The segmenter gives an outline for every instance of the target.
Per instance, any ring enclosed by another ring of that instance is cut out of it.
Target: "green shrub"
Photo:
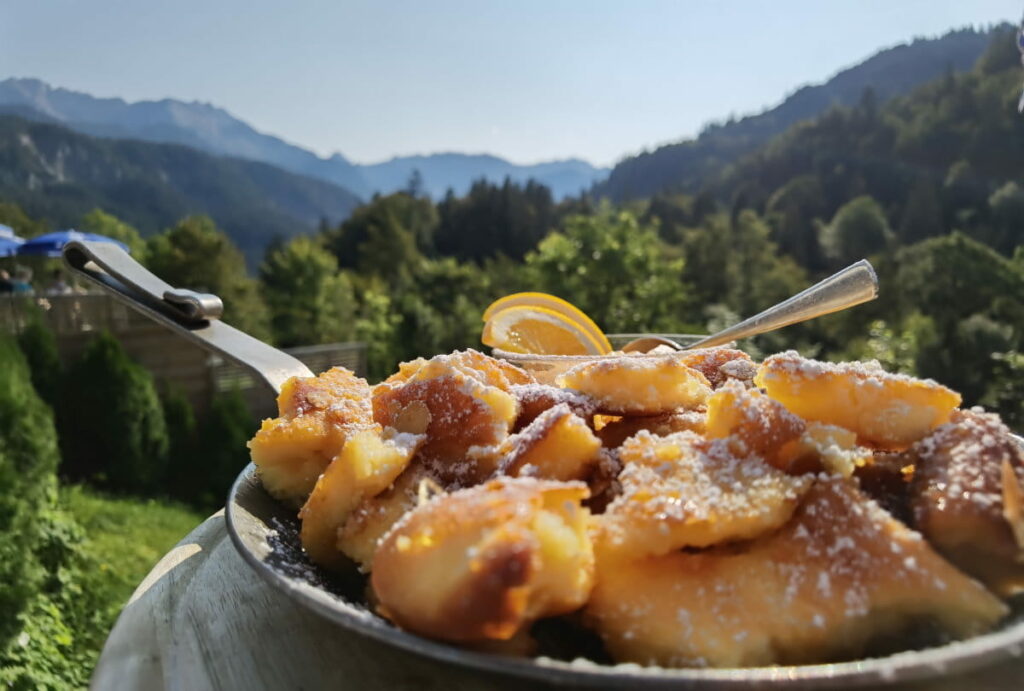
[[[249,454],[246,444],[255,434],[257,423],[239,392],[233,391],[216,397],[199,430],[196,453],[192,454],[193,468],[182,468],[180,472],[192,482],[194,488],[190,496],[182,498],[195,506],[211,510],[223,506],[228,491],[236,476],[249,461]],[[176,468],[172,468],[173,474],[180,471]]]
[[[197,424],[192,406],[180,388],[166,384],[161,397],[161,401],[169,442],[167,481],[167,489],[171,496],[184,501],[189,501],[194,493],[194,479],[182,469],[195,463]]]
[[[38,319],[32,319],[18,337],[18,343],[29,365],[32,383],[40,397],[53,408],[55,404],[61,375],[61,368],[55,336],[52,331]]]
[[[38,554],[48,552],[44,539],[44,516],[55,502],[55,472],[58,462],[57,444],[51,411],[37,395],[31,383],[27,364],[19,348],[11,338],[0,335],[0,671],[0,679],[4,682],[11,654],[25,646],[24,630],[27,613],[31,611],[40,588],[47,574]]]
[[[4,646],[19,628],[17,617],[27,604],[42,572],[32,555],[39,540],[38,520],[42,510],[53,501],[55,485],[54,474],[58,461],[57,446],[51,411],[38,396],[32,386],[27,365],[18,347],[9,337],[0,336],[0,585],[0,646]]]
[[[168,443],[167,431],[159,399],[150,374],[130,359],[116,340],[109,333],[103,333],[90,343],[80,358],[66,372],[62,380],[58,410],[58,424],[63,461],[61,473],[74,479],[87,479],[114,490],[146,494],[162,488],[165,478]]]

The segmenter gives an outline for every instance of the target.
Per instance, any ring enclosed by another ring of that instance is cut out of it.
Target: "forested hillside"
[[[866,88],[872,89],[878,101],[905,94],[915,87],[949,72],[957,73],[969,70],[984,50],[994,32],[963,29],[936,39],[918,39],[909,44],[884,50],[853,67],[841,72],[824,84],[802,87],[776,107],[759,114],[708,126],[696,139],[671,144],[622,160],[614,167],[607,180],[595,188],[596,194],[618,201],[647,197],[662,191],[696,192],[708,178],[717,174],[725,167],[800,121],[815,117],[831,107],[856,105]]]
[[[45,220],[52,227],[74,226],[83,214],[96,207],[104,208],[138,228],[145,235],[155,233],[189,214],[207,214],[221,226],[255,265],[270,242],[312,231],[323,218],[332,223],[347,217],[359,201],[351,192],[326,182],[293,174],[266,164],[209,155],[185,146],[94,138],[51,124],[31,122],[12,116],[0,116],[0,198],[18,203],[31,215]]]

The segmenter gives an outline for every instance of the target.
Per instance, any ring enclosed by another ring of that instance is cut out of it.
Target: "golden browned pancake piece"
[[[986,631],[1008,612],[1005,604],[944,560],[921,538],[865,498],[848,479],[820,476],[786,526],[751,542],[690,553],[679,552],[643,559],[623,559],[600,538],[595,545],[597,564],[595,587],[585,612],[586,620],[601,636],[616,661],[667,666],[744,667],[777,664],[796,664],[856,658],[877,637],[900,634],[921,620],[933,621],[952,637],[963,638]]]
[[[588,511],[579,504],[588,494],[583,483],[561,483],[520,478],[491,481],[484,485],[440,496],[413,510],[386,535],[375,555],[372,582],[382,613],[404,629],[441,639],[461,642],[510,639],[538,618],[560,614],[579,608],[587,600],[593,580],[593,551],[587,531]]]
[[[688,410],[652,416],[632,416],[615,419],[602,426],[598,433],[604,447],[608,449],[616,449],[643,429],[657,436],[666,436],[676,432],[689,431],[701,434],[705,433],[706,413],[701,409]]]
[[[674,412],[680,409],[692,409],[704,404],[711,391],[710,385],[702,373],[684,364],[675,356],[653,357],[623,356],[591,361],[576,366],[556,378],[557,385],[582,392],[598,402],[599,412],[616,415],[657,415]]]
[[[562,403],[545,411],[519,432],[510,436],[500,450],[502,457],[499,462],[498,473],[512,477],[525,476],[556,480],[581,480],[588,476],[598,461],[598,454],[602,447],[600,441],[585,421],[574,413],[567,404]]]
[[[705,377],[713,389],[717,389],[729,380],[739,378],[752,379],[756,371],[756,367],[748,354],[736,349],[720,347],[716,348],[697,349],[683,352],[677,356],[682,364],[700,371]]]
[[[936,548],[959,567],[983,581],[999,594],[1008,596],[1024,591],[1024,518],[1021,514],[1020,499],[1024,485],[1024,452],[996,415],[973,411],[956,411],[949,422],[912,447],[908,454],[916,464],[910,490],[910,499],[915,525]]]
[[[793,350],[768,357],[761,365],[755,380],[756,385],[765,389],[768,395],[781,403],[792,413],[804,419],[838,426],[855,432],[862,441],[886,449],[903,448],[925,436],[930,430],[947,421],[961,400],[960,395],[935,382],[886,372],[875,362],[827,363],[803,358]]]
[[[568,405],[571,411],[589,423],[597,409],[596,401],[576,391],[543,384],[514,385],[511,390],[519,405],[519,413],[513,429],[517,432],[524,428],[545,411],[560,404]]]
[[[373,425],[372,408],[370,404],[370,388],[367,382],[344,368],[336,367],[316,377],[290,379],[283,385],[278,401],[280,417],[264,420],[260,429],[249,443],[252,459],[259,471],[262,483],[269,493],[284,502],[297,507],[307,498],[319,476],[341,449],[350,434]]]
[[[688,431],[661,437],[642,431],[624,443],[618,451],[624,467],[618,477],[622,490],[597,520],[608,549],[636,557],[662,554],[685,547],[703,547],[729,540],[748,539],[779,527],[787,521],[811,482],[809,478],[788,475],[772,467],[755,455],[737,455],[730,439],[706,440]]]
[[[464,364],[452,356],[438,356],[422,364],[407,380],[378,385],[373,392],[373,414],[376,421],[383,426],[414,434],[426,434],[426,439],[415,456],[444,486],[468,486],[482,481],[493,474],[495,458],[489,455],[471,456],[470,450],[476,447],[481,449],[498,446],[506,439],[517,415],[517,403],[510,393],[466,373]]]
[[[330,569],[340,568],[346,562],[337,546],[338,530],[362,501],[375,496],[389,487],[408,465],[413,455],[424,439],[424,435],[413,435],[375,427],[359,431],[349,437],[342,449],[319,478],[310,496],[298,514],[302,522],[300,536],[304,550],[315,563]]]

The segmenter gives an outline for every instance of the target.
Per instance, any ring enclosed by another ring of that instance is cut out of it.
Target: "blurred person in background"
[[[9,293],[13,292],[13,283],[9,273],[5,270],[0,270],[0,293]]]
[[[18,294],[30,294],[34,292],[31,282],[33,273],[28,267],[20,266],[16,266],[14,272],[14,276],[11,282],[12,288],[11,292]]]
[[[52,280],[46,289],[46,294],[57,295],[62,295],[71,294],[72,290],[71,286],[66,281],[60,269],[55,269],[52,274]]]

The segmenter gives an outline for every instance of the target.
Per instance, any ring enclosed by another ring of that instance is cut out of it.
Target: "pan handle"
[[[298,359],[222,322],[223,304],[219,296],[172,287],[150,272],[114,243],[89,241],[71,241],[63,247],[63,257],[71,272],[99,286],[130,307],[199,345],[251,370],[278,392],[285,381],[294,376],[310,378],[314,374]]]

